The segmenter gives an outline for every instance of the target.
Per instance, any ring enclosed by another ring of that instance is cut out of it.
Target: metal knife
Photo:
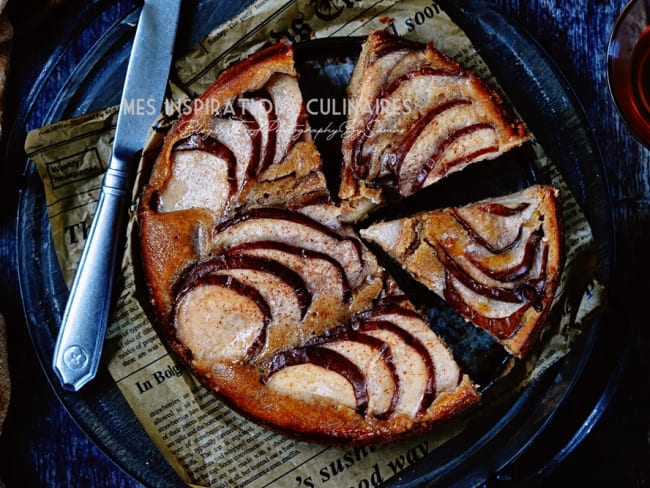
[[[65,390],[77,391],[95,376],[99,365],[110,309],[114,275],[119,255],[118,249],[130,196],[130,167],[135,163],[134,158],[143,146],[148,132],[161,110],[167,84],[179,17],[181,0],[145,0],[138,22],[121,98],[111,158],[104,177],[95,214],[70,291],[54,351],[53,368]]]

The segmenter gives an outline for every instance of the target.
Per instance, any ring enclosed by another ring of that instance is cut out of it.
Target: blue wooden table
[[[554,469],[546,483],[564,486],[577,482],[582,486],[646,486],[650,481],[650,449],[649,440],[650,331],[645,310],[650,260],[650,152],[636,141],[617,114],[608,92],[606,76],[606,49],[613,23],[625,4],[624,0],[576,0],[571,2],[540,0],[493,0],[494,5],[527,30],[548,52],[575,89],[603,155],[613,200],[617,242],[616,268],[612,290],[612,301],[617,312],[608,323],[609,327],[631,328],[634,334],[631,351],[619,386],[609,406],[596,426],[562,463]],[[14,231],[17,194],[21,168],[2,160],[0,184],[0,309],[9,324],[9,342],[13,392],[9,414],[0,441],[0,477],[8,487],[134,487],[140,485],[117,467],[74,422],[56,398],[42,371],[32,347],[22,314],[15,267]],[[72,25],[80,10],[92,8],[91,2],[72,0],[42,17],[35,16],[22,4],[10,7],[17,29],[6,122],[9,127],[16,111],[23,104],[31,82],[37,78],[62,33]],[[512,479],[524,474],[527,464],[523,463]],[[493,483],[507,485],[513,482],[505,477]]]

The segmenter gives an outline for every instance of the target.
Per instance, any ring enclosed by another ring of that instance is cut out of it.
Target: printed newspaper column
[[[29,133],[25,143],[27,157],[34,160],[45,189],[48,211],[52,226],[52,235],[57,256],[66,284],[71,283],[94,213],[104,172],[111,154],[111,146],[117,115],[117,107],[111,107],[99,112],[85,115],[73,120],[65,120]]]

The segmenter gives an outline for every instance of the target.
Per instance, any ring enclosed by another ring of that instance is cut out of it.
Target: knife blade
[[[70,290],[54,350],[52,366],[64,390],[77,391],[96,376],[100,359],[110,310],[114,276],[119,255],[118,249],[130,195],[130,170],[136,156],[144,144],[148,132],[160,112],[166,90],[179,17],[181,0],[145,0],[139,18],[121,97],[111,157],[104,176],[95,213]]]

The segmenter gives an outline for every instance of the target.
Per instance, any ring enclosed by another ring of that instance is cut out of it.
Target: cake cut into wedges
[[[347,89],[350,109],[342,145],[343,161],[339,194],[345,221],[357,221],[377,206],[408,196],[448,175],[478,161],[495,158],[528,140],[530,136],[523,122],[514,116],[497,93],[478,76],[434,48],[432,43],[414,42],[382,30],[370,34],[365,41]]]
[[[142,264],[155,326],[172,353],[211,391],[238,412],[268,428],[302,439],[340,444],[368,444],[388,442],[428,429],[433,423],[452,416],[479,400],[477,389],[468,376],[463,374],[446,346],[401,294],[374,256],[348,225],[340,223],[340,209],[332,203],[322,171],[322,162],[308,130],[308,123],[289,44],[278,42],[227,68],[168,133],[141,196],[139,217]]]
[[[405,218],[377,223],[360,232],[362,237],[377,244],[415,278],[444,299],[449,305],[466,319],[491,334],[514,356],[525,357],[537,340],[552,303],[561,271],[561,231],[559,219],[558,191],[551,186],[533,185],[527,189],[505,196],[485,200],[464,206],[424,212]]]

